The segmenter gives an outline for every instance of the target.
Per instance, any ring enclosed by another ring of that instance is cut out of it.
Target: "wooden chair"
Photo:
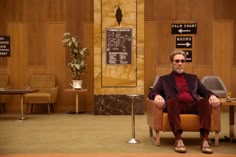
[[[151,100],[147,98],[146,102],[147,118],[147,123],[149,126],[149,132],[150,136],[154,142],[156,146],[160,146],[160,131],[164,132],[168,132],[171,131],[169,124],[168,117],[167,113],[163,112],[163,110],[156,107],[156,105],[153,100]],[[181,124],[184,131],[195,132],[199,132],[200,125],[199,122],[199,116],[195,114],[180,114]],[[221,111],[220,107],[216,109],[212,109],[212,120],[210,132],[215,132],[214,142],[215,140],[214,145],[219,145],[219,133],[221,130]],[[153,84],[155,84],[158,80],[159,76],[158,75],[155,79]],[[153,131],[155,131],[155,135],[154,137]],[[152,89],[152,87],[149,88]]]
[[[1,88],[0,90],[4,90],[4,88],[10,88],[9,78],[8,74],[0,74],[0,88]],[[6,112],[6,104],[9,103],[10,97],[9,95],[0,95],[0,104],[3,110],[3,112]]]
[[[57,102],[58,94],[58,87],[56,84],[56,77],[55,75],[47,74],[40,74],[36,75],[33,75],[31,76],[29,88],[35,88],[39,89],[39,92],[33,93],[28,93],[24,95],[24,99],[23,100],[24,104],[27,104],[27,106],[31,105],[31,112],[33,112],[33,105],[37,104],[40,105],[45,105],[45,103],[48,107],[48,112],[50,115],[51,111],[51,107],[54,112],[54,108],[53,105]]]

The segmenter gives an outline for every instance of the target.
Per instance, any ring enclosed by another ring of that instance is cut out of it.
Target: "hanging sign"
[[[192,50],[182,50],[185,52],[186,58],[186,62],[192,62]]]
[[[183,23],[181,24],[171,24],[171,33],[174,34],[196,34],[197,32],[197,23]]]
[[[176,36],[176,48],[192,48],[192,36]]]
[[[0,57],[3,56],[10,56],[10,36],[0,36]]]
[[[112,28],[106,30],[106,63],[109,64],[131,64],[132,48],[132,30],[129,28]]]

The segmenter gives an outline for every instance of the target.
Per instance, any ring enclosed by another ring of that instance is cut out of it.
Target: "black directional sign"
[[[182,50],[185,52],[186,58],[186,62],[192,62],[192,50]]]
[[[192,48],[192,36],[176,36],[176,48]]]
[[[10,56],[10,36],[0,36],[0,57],[5,56]]]
[[[171,33],[174,34],[196,34],[197,32],[197,23],[191,23],[179,24],[175,23],[177,24],[171,24]]]

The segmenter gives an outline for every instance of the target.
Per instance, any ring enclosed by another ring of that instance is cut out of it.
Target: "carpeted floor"
[[[17,114],[0,114],[0,157],[66,157],[90,157],[94,156],[101,157],[140,157],[177,156],[199,157],[207,155],[200,152],[199,135],[198,133],[189,133],[185,132],[183,136],[187,150],[187,154],[179,154],[174,152],[173,142],[173,135],[169,132],[161,133],[161,147],[155,147],[149,137],[149,132],[145,115],[141,115],[135,116],[135,137],[141,142],[138,144],[130,144],[126,143],[132,138],[131,125],[132,127],[132,120],[130,115],[120,116],[100,116],[85,114],[78,115],[62,114],[35,114],[27,115],[28,118],[22,122],[17,120],[18,116]],[[210,156],[220,157],[231,157],[236,156],[236,144],[229,142],[221,142],[219,147],[213,147],[215,153]],[[222,138],[229,133],[228,113],[222,113],[222,131],[220,135]],[[213,137],[212,133],[209,138]]]
[[[185,154],[161,153],[95,153],[84,153],[80,154],[31,154],[13,155],[0,155],[0,157],[96,157],[94,156],[99,157],[205,157],[210,155],[206,154],[188,154],[190,153]],[[234,154],[211,154],[210,156],[213,157],[235,157],[236,155]]]

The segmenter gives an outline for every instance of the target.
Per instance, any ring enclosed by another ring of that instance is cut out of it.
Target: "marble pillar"
[[[127,109],[128,102],[127,95],[134,94],[139,95],[137,104],[139,104],[138,109],[138,113],[143,113],[144,107],[143,101],[144,89],[144,0],[96,0],[94,3],[94,94],[95,114],[127,114],[130,113]],[[104,113],[100,110],[105,106],[111,109],[111,113],[108,110]],[[112,112],[114,108],[119,108],[119,112]],[[120,104],[125,99],[124,104]],[[111,102],[111,100],[116,100]]]

